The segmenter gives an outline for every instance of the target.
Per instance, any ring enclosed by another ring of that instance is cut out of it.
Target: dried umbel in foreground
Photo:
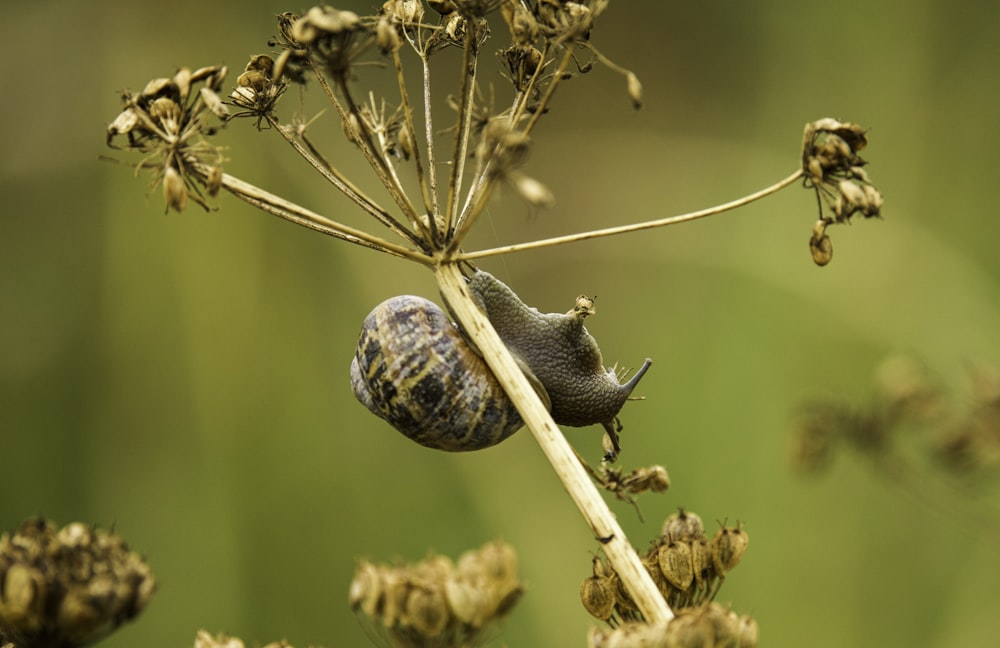
[[[674,611],[700,608],[714,599],[728,573],[739,564],[750,540],[740,524],[735,527],[722,526],[710,540],[706,535],[702,521],[697,514],[682,510],[667,518],[663,525],[662,533],[642,556],[643,563],[663,597]],[[599,557],[595,557],[592,564],[593,574],[581,583],[580,594],[583,605],[591,615],[616,627],[628,622],[645,621],[627,593],[622,589],[619,577],[611,566]]]
[[[403,646],[475,646],[488,637],[514,608],[523,591],[517,576],[517,557],[513,548],[505,543],[496,541],[462,555],[456,563],[443,556],[431,556],[420,562],[395,566],[378,565],[364,560],[359,564],[349,594],[350,607],[379,633],[388,635],[392,643]]]
[[[94,643],[139,614],[148,603],[155,589],[155,582],[149,567],[139,555],[131,551],[123,539],[115,534],[74,522],[58,530],[51,522],[38,518],[25,521],[15,532],[0,535],[0,630],[20,648],[45,647],[70,648]]]

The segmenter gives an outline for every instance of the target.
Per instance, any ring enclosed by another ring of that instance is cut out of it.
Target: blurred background
[[[789,456],[792,415],[802,400],[823,395],[867,403],[872,371],[889,354],[912,353],[959,395],[970,364],[1000,365],[1000,232],[994,203],[1000,100],[1000,4],[989,2],[765,2],[615,2],[598,23],[593,40],[604,53],[640,76],[646,105],[632,111],[623,78],[601,67],[561,87],[525,169],[555,192],[557,205],[539,213],[510,195],[495,199],[468,248],[491,246],[670,215],[730,200],[783,178],[797,167],[802,125],[826,115],[870,126],[870,176],[885,196],[884,218],[830,229],[836,256],[827,268],[814,267],[806,244],[817,213],[814,194],[795,188],[733,213],[668,229],[493,259],[482,264],[542,311],[566,311],[579,292],[598,296],[598,315],[587,322],[609,362],[636,367],[649,355],[655,363],[639,389],[647,399],[625,407],[622,466],[665,464],[674,483],[668,493],[641,499],[645,523],[624,503],[614,507],[631,541],[642,549],[678,505],[699,513],[713,533],[719,520],[744,521],[751,547],[718,598],[757,618],[766,646],[988,646],[1000,632],[997,539],[903,494],[859,457],[841,455],[824,475],[806,479],[793,470]],[[164,214],[162,194],[126,165],[103,163],[105,127],[120,111],[119,94],[184,66],[229,65],[230,82],[275,31],[274,13],[306,8],[271,2],[34,2],[8,7],[0,32],[10,56],[3,70],[0,253],[0,529],[11,529],[33,514],[112,526],[149,559],[160,587],[149,609],[104,646],[190,646],[199,627],[262,642],[286,638],[295,645],[362,646],[368,639],[347,606],[347,589],[357,560],[417,560],[433,551],[453,555],[500,537],[517,547],[526,594],[496,646],[580,646],[591,623],[576,594],[598,546],[527,431],[488,451],[464,455],[434,452],[415,445],[369,414],[350,394],[348,370],[361,320],[383,298],[407,292],[437,298],[431,273],[278,221],[223,194],[216,210]],[[242,120],[215,140],[229,146],[227,171],[345,222],[370,227],[278,139]],[[326,113],[326,149],[348,175],[371,187],[362,162]],[[600,430],[568,429],[570,441],[589,459],[600,455]],[[300,101],[292,89],[279,112],[287,120]],[[376,2],[343,2],[339,6],[370,14]],[[304,97],[312,115],[322,106],[316,87]],[[384,87],[386,71],[369,68],[374,88]]]

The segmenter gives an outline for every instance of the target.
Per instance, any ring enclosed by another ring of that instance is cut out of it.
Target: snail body
[[[389,299],[376,307],[364,322],[351,371],[352,388],[358,400],[405,435],[424,446],[450,451],[483,449],[504,440],[523,425],[522,419],[480,355],[440,307],[421,297],[403,296]],[[583,325],[583,319],[593,313],[593,301],[581,296],[573,310],[567,313],[543,313],[524,304],[510,288],[488,273],[478,270],[469,280],[469,292],[493,325],[558,424],[578,427],[603,424],[611,446],[606,453],[612,459],[619,452],[617,415],[652,362],[648,359],[630,380],[621,384],[613,370],[605,368],[599,346]]]

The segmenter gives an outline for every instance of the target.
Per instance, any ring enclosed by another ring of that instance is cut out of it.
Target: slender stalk
[[[398,49],[394,49],[392,55],[400,96],[400,100],[404,113],[406,127],[411,138],[415,138],[416,134],[413,113],[413,108],[406,87],[402,63]],[[412,154],[414,159],[416,175],[421,192],[425,210],[429,214],[434,213],[428,184],[424,171],[421,155],[421,148],[414,142]],[[429,227],[433,230],[433,219],[430,219]]]
[[[573,57],[571,48],[566,47],[562,58],[559,65],[547,87],[544,94],[539,102],[537,109],[531,114],[525,127],[523,133],[530,134],[538,120],[545,111],[554,94],[557,87],[568,69]]]
[[[412,244],[419,246],[421,241],[401,223],[358,188],[317,153],[310,144],[308,147],[302,145],[292,134],[291,130],[280,124],[272,114],[267,114],[268,122],[295,150],[305,160],[342,193],[392,231]]]
[[[458,260],[470,260],[559,245],[590,239],[610,236],[666,226],[698,219],[738,208],[777,192],[798,180],[804,175],[800,168],[784,179],[766,188],[735,200],[712,207],[679,215],[654,220],[539,240],[469,252],[456,252],[454,258]]]
[[[572,499],[580,510],[595,537],[600,539],[605,553],[622,582],[648,623],[669,622],[673,614],[607,505],[585,471],[572,448],[568,443],[489,321],[473,302],[457,263],[444,262],[436,266],[436,278],[442,295],[467,334],[480,351],[485,360],[516,407]]]
[[[223,173],[220,186],[242,200],[266,212],[307,228],[348,242],[430,266],[434,265],[434,259],[423,253],[385,240],[365,232],[329,219],[229,174]],[[205,179],[209,177],[210,167],[201,163],[188,165]]]
[[[447,231],[453,231],[459,217],[459,205],[466,160],[468,153],[470,127],[473,109],[473,102],[478,56],[478,48],[474,29],[466,29],[459,108],[452,171],[449,186],[446,220]]]
[[[436,174],[434,148],[434,137],[432,113],[432,104],[430,82],[430,68],[427,55],[420,53],[423,75],[423,92],[425,133],[428,164],[428,175],[433,214],[438,214],[440,209]]]
[[[385,167],[385,162],[381,155],[377,153],[368,133],[362,122],[360,112],[350,93],[346,80],[342,78],[336,78],[337,86],[347,103],[347,109],[337,97],[336,93],[316,63],[312,62],[312,70],[325,95],[337,112],[341,120],[352,132],[350,140],[356,144],[375,174],[404,214],[406,214],[415,225],[418,221],[416,210],[401,187],[393,179]]]

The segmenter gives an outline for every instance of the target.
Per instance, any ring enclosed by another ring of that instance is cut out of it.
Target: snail
[[[478,352],[441,307],[421,297],[406,295],[391,298],[376,307],[365,319],[351,368],[352,390],[359,401],[406,436],[424,446],[449,451],[469,451],[490,447],[509,437],[523,425],[521,417]],[[618,413],[652,362],[649,358],[626,383],[620,383],[614,369],[604,368],[599,346],[583,325],[583,319],[594,312],[592,300],[581,295],[574,309],[567,313],[543,313],[524,304],[509,287],[485,271],[476,271],[469,279],[469,292],[486,315],[558,424],[577,427],[601,424],[606,430],[606,458],[613,460],[620,449]]]

